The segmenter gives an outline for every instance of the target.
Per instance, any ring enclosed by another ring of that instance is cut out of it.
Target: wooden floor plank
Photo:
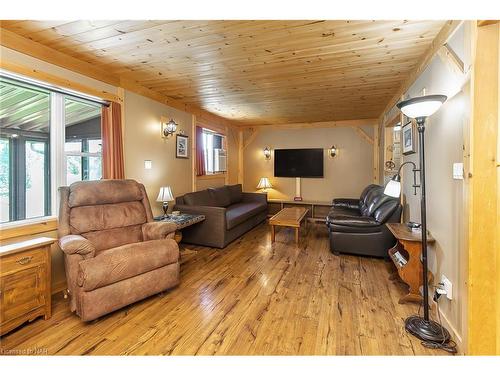
[[[271,243],[269,225],[262,224],[222,250],[183,244],[180,285],[172,290],[156,295],[89,323],[82,323],[77,316],[69,311],[68,301],[59,297],[54,299],[53,314],[50,320],[38,319],[15,330],[0,339],[1,354],[14,354],[36,348],[43,354],[68,355],[182,355],[433,355],[446,353],[424,348],[419,341],[406,333],[403,324],[406,317],[417,312],[417,305],[401,305],[397,302],[405,290],[404,285],[389,280],[391,264],[379,259],[342,255],[336,256],[329,252],[327,229],[321,224],[310,224],[302,233],[299,245],[294,245],[294,231],[284,228],[280,231],[275,243]]]

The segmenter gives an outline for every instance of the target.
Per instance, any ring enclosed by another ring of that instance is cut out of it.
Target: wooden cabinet
[[[50,247],[55,239],[43,237],[30,240],[8,244],[0,247],[0,335],[3,335],[26,321],[30,321],[42,315],[46,319],[51,317],[50,266]]]

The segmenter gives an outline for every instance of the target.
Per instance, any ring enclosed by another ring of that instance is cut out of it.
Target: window
[[[226,137],[208,129],[203,128],[203,137],[202,141],[204,153],[205,172],[208,174],[222,173],[226,172],[227,151],[226,150]]]
[[[101,154],[102,150],[101,131],[100,125],[101,119],[101,109],[99,105],[85,103],[74,99],[65,98],[65,146],[64,146],[66,170],[66,184],[70,185],[73,182],[85,180],[99,180],[102,176],[102,161]]]
[[[6,222],[40,217],[50,215],[51,211],[50,182],[49,166],[50,158],[50,93],[24,84],[19,84],[1,79],[0,84],[0,178],[1,222]]]
[[[0,76],[0,222],[5,223],[53,215],[55,211],[57,186],[81,180],[100,179],[102,174],[101,159],[101,136],[100,127],[101,105],[25,82],[8,78]],[[65,176],[57,168],[57,160],[64,160]]]

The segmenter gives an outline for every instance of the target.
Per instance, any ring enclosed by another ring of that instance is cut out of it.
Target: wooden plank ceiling
[[[161,94],[201,108],[242,125],[313,122],[373,118],[378,116],[429,47],[446,21],[296,21],[2,21],[3,28],[89,63],[122,79],[128,79]]]

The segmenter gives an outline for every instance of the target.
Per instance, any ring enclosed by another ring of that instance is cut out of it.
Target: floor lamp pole
[[[421,244],[422,248],[423,280],[423,294],[424,314],[423,318],[417,315],[409,316],[405,322],[405,327],[407,331],[425,342],[439,344],[443,345],[450,341],[450,334],[442,325],[434,321],[429,318],[429,297],[428,274],[427,243],[426,203],[425,166],[425,145],[424,141],[425,123],[425,117],[417,117],[417,128],[419,135],[420,183],[421,193],[421,220],[422,240]]]
[[[421,244],[422,248],[423,278],[424,321],[429,321],[428,280],[427,240],[426,208],[426,195],[425,172],[425,146],[424,142],[425,122],[425,118],[417,118],[417,128],[419,135],[420,182],[421,192],[421,218],[422,240]]]

